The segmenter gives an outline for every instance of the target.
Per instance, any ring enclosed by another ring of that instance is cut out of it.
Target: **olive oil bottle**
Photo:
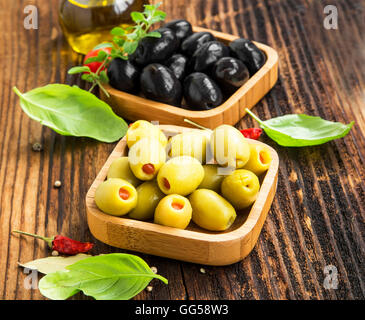
[[[104,42],[111,40],[110,30],[114,27],[119,26],[125,27],[133,23],[130,16],[131,11],[138,11],[140,12],[144,10],[144,5],[148,4],[148,0],[60,0],[59,7],[59,19],[62,30],[68,42],[74,51],[84,54],[88,52],[98,44]]]

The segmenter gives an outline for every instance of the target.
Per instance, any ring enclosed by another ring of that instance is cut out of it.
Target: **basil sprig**
[[[62,84],[52,84],[40,87],[23,94],[15,86],[13,89],[20,98],[20,105],[25,113],[31,118],[52,129],[58,133],[64,135],[83,137],[89,137],[101,141],[110,143],[118,140],[124,136],[128,128],[127,123],[113,112],[110,106],[91,93],[76,86],[70,86]]]
[[[280,145],[287,147],[299,147],[319,145],[335,139],[341,138],[347,135],[354,123],[354,121],[348,124],[343,124],[339,122],[334,122],[325,120],[319,117],[302,114],[291,114],[278,117],[263,121],[260,119],[247,108],[246,112],[257,121],[268,136]]]
[[[135,296],[145,288],[152,279],[156,278],[167,284],[168,280],[161,276],[154,273],[144,260],[134,255],[117,253],[103,255],[86,258],[66,267],[66,271],[60,271],[49,273],[39,281],[39,289],[42,295],[54,300],[64,300],[81,291],[86,295],[93,297],[97,300],[128,300]]]

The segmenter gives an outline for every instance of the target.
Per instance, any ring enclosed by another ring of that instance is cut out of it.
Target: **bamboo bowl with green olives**
[[[115,247],[190,262],[208,265],[227,265],[240,261],[250,253],[258,238],[276,192],[279,160],[276,151],[269,146],[259,141],[244,138],[240,131],[230,125],[222,125],[212,130],[202,130],[170,125],[156,126],[144,120],[139,120],[130,125],[126,135],[116,146],[91,186],[86,197],[87,219],[90,231],[98,240]]]
[[[100,97],[111,106],[116,114],[133,121],[144,119],[150,121],[159,119],[160,124],[169,124],[185,126],[184,119],[195,121],[209,128],[214,128],[223,123],[233,125],[237,123],[246,113],[245,108],[251,108],[268,93],[275,84],[278,78],[278,54],[272,47],[256,42],[248,42],[265,57],[259,69],[247,71],[249,75],[238,87],[219,90],[223,93],[211,93],[214,97],[223,95],[219,101],[193,101],[198,98],[187,99],[186,93],[189,89],[187,83],[213,82],[212,86],[216,86],[217,80],[212,80],[211,72],[205,71],[191,73],[182,80],[176,80],[184,89],[183,99],[179,99],[167,102],[160,98],[148,96],[149,90],[154,91],[154,88],[142,90],[145,84],[143,77],[150,79],[151,83],[159,84],[159,78],[151,81],[153,72],[167,72],[165,64],[171,69],[170,64],[179,63],[178,59],[185,57],[195,58],[192,52],[187,54],[183,47],[164,62],[150,64],[144,68],[139,82],[137,75],[135,81],[128,88],[125,84],[129,82],[113,71],[118,69],[116,60],[109,68],[108,73],[111,82],[106,87],[109,97],[101,90]],[[209,41],[205,44],[220,45],[228,51],[228,45],[240,40],[245,40],[233,35],[198,27],[192,27],[193,33],[191,37],[201,35],[202,38],[209,36]],[[223,56],[221,69],[229,71],[229,66],[224,66],[224,59],[236,59]],[[173,87],[170,83],[168,86],[158,85],[158,91],[165,87]],[[153,50],[149,47],[143,50],[148,53]],[[142,93],[134,90],[141,87]],[[189,42],[189,37],[182,42]],[[190,89],[196,91],[195,86]],[[128,68],[128,74],[132,72]],[[147,55],[143,51],[143,56]],[[182,49],[183,54],[179,53]]]

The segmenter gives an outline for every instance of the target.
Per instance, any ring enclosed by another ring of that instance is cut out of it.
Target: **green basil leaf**
[[[319,117],[302,114],[291,114],[278,117],[263,121],[253,114],[250,110],[246,109],[246,112],[252,116],[255,120],[259,122],[260,126],[270,138],[277,142],[279,145],[287,147],[297,147],[310,146],[322,144],[335,139],[341,138],[347,135],[354,123],[354,121],[348,124],[343,124],[339,122],[333,122],[325,120]]]
[[[66,299],[81,290],[86,295],[94,297],[97,300],[128,300],[135,296],[145,288],[153,278],[157,278],[166,284],[169,282],[165,278],[152,272],[150,268],[144,260],[134,255],[117,253],[114,253],[86,258],[66,267],[67,271],[60,271],[48,274],[39,281],[39,290],[45,296],[51,299]]]
[[[118,140],[124,136],[128,128],[126,122],[121,118],[114,114],[110,106],[88,91],[83,90],[76,86],[70,86],[62,84],[51,84],[46,86],[34,89],[24,94],[22,94],[15,86],[13,89],[20,98],[20,105],[25,113],[31,118],[52,129],[58,133],[64,135],[93,138],[100,141],[107,142],[113,142]]]
[[[77,278],[77,274],[65,271],[57,271],[48,274],[39,280],[38,287],[42,295],[50,299],[55,300],[63,300],[67,299],[80,291],[78,288],[79,281],[74,279]]]
[[[90,72],[90,68],[87,66],[75,66],[77,67],[72,67],[72,68],[68,70],[68,74],[74,74],[86,72]]]

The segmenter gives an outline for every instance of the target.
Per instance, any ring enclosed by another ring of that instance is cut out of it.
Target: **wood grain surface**
[[[250,38],[273,47],[279,54],[279,79],[273,90],[252,109],[262,120],[290,113],[304,113],[346,123],[355,119],[356,123],[347,137],[318,146],[307,148],[282,148],[265,136],[261,140],[276,149],[280,158],[278,191],[256,246],[244,261],[225,267],[205,267],[205,274],[199,271],[202,266],[147,255],[139,254],[151,266],[158,267],[158,272],[170,280],[167,286],[153,279],[151,292],[143,291],[134,299],[365,299],[364,253],[365,181],[365,40],[364,1],[334,0],[330,1],[310,0],[165,0],[164,9],[170,18],[186,18],[195,25]],[[15,84],[22,92],[52,82],[84,85],[77,76],[67,76],[67,69],[81,62],[82,57],[72,52],[63,38],[58,25],[56,1],[42,0],[0,0],[0,56],[2,64],[0,77],[0,299],[44,299],[37,289],[25,289],[24,282],[27,276],[16,264],[47,256],[49,251],[45,244],[37,240],[9,235],[12,228],[49,235],[62,234],[85,241],[93,241],[97,244],[92,253],[122,252],[92,238],[87,226],[84,200],[87,191],[115,145],[102,143],[88,139],[61,136],[31,120],[21,111],[18,99],[11,89]],[[39,10],[39,30],[24,30],[24,6],[35,3]],[[337,30],[328,30],[323,27],[324,7],[327,3],[337,6],[339,18]],[[337,268],[338,289],[326,289],[325,267],[331,265]],[[258,126],[246,115],[238,124],[239,128]],[[41,152],[34,152],[31,147],[34,142],[41,142],[45,149]],[[58,190],[52,186],[57,179],[63,184]],[[79,294],[72,299],[88,299]]]

